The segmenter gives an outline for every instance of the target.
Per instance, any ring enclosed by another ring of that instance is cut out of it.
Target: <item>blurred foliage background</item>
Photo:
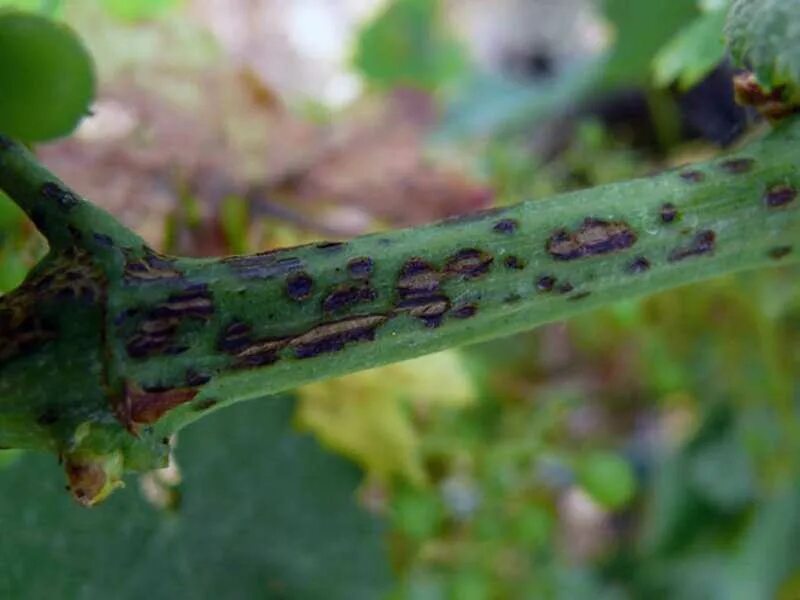
[[[11,598],[185,597],[458,599],[617,598],[735,599],[800,598],[800,286],[797,267],[742,274],[615,306],[498,342],[461,349],[301,388],[293,394],[234,407],[182,432],[171,468],[128,480],[128,488],[92,511],[79,510],[59,488],[60,469],[45,457],[0,451],[0,596]],[[38,147],[43,160],[72,186],[121,218],[162,251],[198,256],[239,253],[428,222],[438,218],[651,173],[712,155],[765,126],[734,103],[722,32],[727,0],[454,0],[79,0],[0,0],[0,6],[42,11],[68,23],[82,35],[96,60],[100,90],[91,114],[71,138]],[[46,248],[13,204],[0,197],[0,292],[14,288]]]

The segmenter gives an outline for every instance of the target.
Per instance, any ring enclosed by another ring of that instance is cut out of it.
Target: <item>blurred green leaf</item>
[[[0,450],[0,469],[5,468],[13,464],[22,457],[24,451],[16,450]]]
[[[293,405],[286,397],[260,400],[227,409],[181,433],[177,454],[183,477],[180,505],[175,512],[160,511],[141,499],[135,478],[128,481],[128,490],[91,511],[76,506],[62,489],[57,465],[48,457],[30,454],[0,472],[0,532],[0,598],[196,598],[375,599],[389,588],[389,576],[379,523],[356,507],[354,492],[361,475],[350,464],[321,450],[314,440],[291,431]]]
[[[235,254],[244,254],[249,250],[247,239],[248,230],[249,210],[248,203],[242,198],[234,196],[224,198],[220,211],[220,220],[228,248]]]
[[[464,72],[466,64],[461,48],[447,31],[441,18],[441,10],[438,0],[394,0],[360,34],[353,63],[370,84],[379,89],[388,89],[405,86],[432,89],[450,82]]]
[[[0,9],[7,8],[12,8],[20,10],[33,11],[38,11],[48,15],[53,15],[59,13],[63,5],[62,0],[0,0]]]
[[[750,458],[738,437],[730,433],[719,439],[703,445],[694,452],[690,460],[687,476],[694,491],[705,500],[726,511],[735,510],[742,507],[753,498],[755,482]]]
[[[703,14],[688,26],[683,29],[658,52],[654,59],[654,75],[656,85],[665,87],[676,81],[680,89],[687,90],[701,81],[724,58],[726,50],[723,34],[726,13],[724,9]]]
[[[179,5],[182,0],[102,0],[103,6],[115,17],[127,21],[136,21],[154,18]]]
[[[725,31],[733,57],[741,66],[752,69],[761,83],[769,88],[787,84],[791,87],[790,94],[800,98],[800,0],[734,0],[729,13]]]
[[[578,481],[582,488],[597,502],[605,508],[618,509],[627,504],[632,498],[636,491],[636,481],[630,464],[617,454],[602,452],[595,452],[582,458],[577,467]]]
[[[450,141],[461,137],[489,135],[513,128],[524,122],[528,128],[578,102],[594,84],[598,75],[599,63],[591,61],[572,66],[559,76],[549,81],[533,83],[517,81],[501,76],[476,72],[463,82],[447,102],[444,117],[435,134],[436,141]]]
[[[729,573],[731,593],[727,598],[734,600],[774,599],[781,584],[800,568],[800,484],[794,482],[773,495],[761,504],[743,537],[740,549],[732,560]]]
[[[11,11],[0,12],[0,132],[27,141],[42,141],[65,136],[73,130],[88,111],[95,94],[95,83],[93,63],[81,41],[71,29],[48,18],[31,13]]]
[[[432,491],[412,487],[404,484],[396,493],[392,501],[393,523],[405,534],[415,540],[421,540],[434,534],[441,525],[444,517],[444,511],[441,501]]]
[[[604,87],[615,87],[641,85],[646,85],[650,82],[652,61],[656,54],[680,29],[688,24],[699,15],[695,0],[605,0],[604,4],[606,16],[614,30],[615,40],[607,62],[603,79]]]
[[[453,600],[486,600],[492,596],[491,589],[491,580],[483,573],[474,569],[465,569],[456,574],[453,581],[450,592],[450,598]]]

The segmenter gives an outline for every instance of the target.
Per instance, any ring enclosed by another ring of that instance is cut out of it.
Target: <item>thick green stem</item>
[[[146,468],[164,458],[158,441],[208,412],[240,400],[262,397],[315,380],[509,334],[595,307],[735,271],[784,264],[800,259],[800,158],[800,122],[794,122],[733,156],[652,177],[588,190],[417,228],[361,237],[346,243],[322,243],[245,257],[199,260],[159,256],[100,210],[80,201],[64,203],[53,191],[54,179],[23,149],[8,142],[0,145],[0,186],[24,208],[51,241],[53,252],[20,289],[0,300],[0,390],[0,446],[51,448],[67,455],[75,492],[93,502],[111,489],[106,485],[88,489],[86,469],[104,473],[123,468]]]

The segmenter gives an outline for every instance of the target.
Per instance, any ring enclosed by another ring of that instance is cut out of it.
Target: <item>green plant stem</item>
[[[19,145],[0,139],[0,187],[21,206],[50,241],[52,251],[19,289],[0,299],[0,446],[48,448],[65,455],[73,493],[88,504],[107,494],[122,468],[145,469],[164,460],[166,450],[161,441],[193,420],[234,402],[273,394],[309,382],[457,346],[503,336],[599,306],[739,270],[761,268],[800,260],[800,158],[800,122],[793,122],[732,156],[647,178],[587,190],[407,230],[361,237],[342,244],[316,244],[245,257],[197,260],[160,256],[102,211],[76,197]],[[104,485],[88,489],[88,471]]]

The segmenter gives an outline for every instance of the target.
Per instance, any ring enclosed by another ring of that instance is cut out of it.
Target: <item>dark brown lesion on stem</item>
[[[637,237],[631,227],[623,221],[609,221],[588,217],[576,231],[570,231],[563,229],[559,230],[552,234],[546,243],[546,250],[555,260],[566,261],[613,253],[630,248],[636,243]]]
[[[687,258],[700,256],[712,253],[714,251],[716,243],[716,235],[714,231],[710,230],[703,230],[696,234],[689,244],[676,248],[669,254],[668,258],[669,262],[677,262]]]

